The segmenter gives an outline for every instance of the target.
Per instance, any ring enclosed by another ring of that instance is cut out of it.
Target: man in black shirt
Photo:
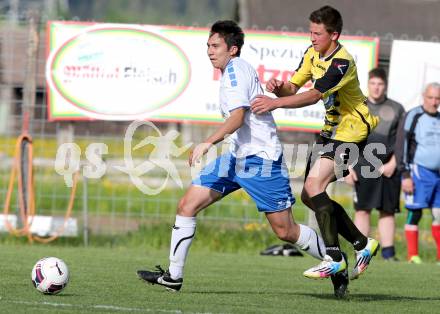
[[[395,219],[394,214],[400,212],[399,204],[400,198],[400,174],[396,169],[397,164],[394,149],[399,122],[403,119],[405,111],[402,105],[388,98],[385,93],[387,84],[387,79],[385,71],[380,68],[375,68],[369,72],[368,89],[369,95],[367,101],[370,112],[374,115],[379,116],[380,122],[367,139],[367,145],[372,143],[383,144],[387,150],[383,153],[376,150],[373,151],[374,156],[380,160],[383,165],[381,169],[382,175],[377,178],[369,178],[361,174],[361,166],[369,166],[373,171],[373,166],[362,155],[346,180],[350,184],[354,185],[354,206],[356,211],[355,216],[354,223],[363,234],[368,236],[370,229],[370,216],[372,208],[376,208],[380,213],[378,225],[382,250],[382,257],[387,260],[395,260],[394,238],[395,230]]]

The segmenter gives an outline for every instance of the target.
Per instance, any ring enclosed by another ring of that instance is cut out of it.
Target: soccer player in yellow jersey
[[[352,57],[338,41],[342,28],[342,17],[337,10],[329,6],[324,6],[310,14],[310,37],[312,44],[305,52],[302,61],[290,81],[270,80],[266,86],[266,90],[273,93],[279,97],[275,99],[260,94],[253,102],[251,107],[254,113],[261,114],[279,108],[298,108],[312,105],[322,99],[326,110],[325,122],[314,148],[314,152],[309,158],[305,176],[305,181],[301,197],[304,203],[312,209],[315,213],[320,230],[326,246],[326,255],[322,263],[304,272],[305,276],[311,278],[332,278],[334,284],[334,278],[347,272],[347,261],[339,246],[338,233],[353,244],[356,254],[356,264],[350,277],[355,280],[367,267],[371,259],[379,249],[378,241],[364,236],[356,227],[341,205],[330,199],[326,191],[328,184],[336,180],[339,175],[348,175],[347,165],[358,152],[362,153],[363,147],[368,135],[378,122],[378,118],[370,114],[358,82],[356,65]],[[314,83],[313,88],[308,91],[297,94],[298,89],[310,80]]]

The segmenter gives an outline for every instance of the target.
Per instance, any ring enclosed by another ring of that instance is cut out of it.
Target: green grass
[[[168,251],[164,250],[131,249],[127,248],[77,248],[60,246],[26,245],[4,245],[1,246],[0,313],[111,313],[115,312],[188,313],[324,313],[330,311],[334,313],[431,313],[438,311],[440,284],[440,267],[432,263],[413,265],[405,263],[387,263],[378,259],[373,261],[366,274],[350,284],[350,299],[340,301],[333,298],[330,281],[314,281],[301,276],[303,270],[315,264],[314,259],[307,257],[264,257],[250,253],[212,253],[194,247],[189,256],[186,269],[184,287],[180,293],[170,293],[157,286],[150,286],[138,281],[134,270],[159,263],[166,267]],[[46,296],[37,292],[31,285],[30,274],[33,264],[42,256],[57,256],[65,260],[71,272],[71,280],[68,287],[59,296]]]
[[[196,250],[203,250],[211,252],[234,253],[252,253],[259,252],[267,247],[281,242],[273,233],[268,223],[264,222],[237,223],[239,222],[199,220],[197,227],[196,240],[191,247]],[[89,235],[89,245],[95,247],[102,247],[118,249],[123,248],[130,248],[134,249],[143,248],[154,250],[166,249],[169,247],[170,227],[174,222],[173,218],[162,219],[153,219],[146,223],[141,225],[138,230],[125,233],[102,233]],[[431,234],[428,230],[420,230],[419,239],[419,254],[423,261],[433,263],[436,259],[436,246]],[[397,230],[395,237],[396,256],[401,260],[406,260],[407,251],[404,230]],[[65,237],[57,238],[50,246],[84,247],[84,240],[81,232],[78,237],[71,238]],[[16,237],[3,233],[0,237],[0,245],[27,245],[28,241],[27,237]],[[350,252],[353,248],[349,243],[340,237],[340,244],[344,251]],[[378,239],[376,231],[372,235]]]

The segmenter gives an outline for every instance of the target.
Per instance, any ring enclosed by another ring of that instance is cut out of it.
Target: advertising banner
[[[408,110],[422,104],[422,93],[424,88],[428,83],[435,82],[440,82],[440,43],[415,41],[395,40],[393,42],[390,61],[389,83],[387,93],[389,97],[399,102]]]
[[[219,109],[218,99],[220,72],[213,69],[206,52],[209,29],[203,28],[142,25],[86,23],[53,21],[48,23],[46,78],[48,89],[48,110],[50,120],[140,120],[211,123],[218,123],[222,121]],[[263,85],[272,77],[288,80],[301,61],[302,55],[310,44],[308,34],[246,30],[245,43],[240,56],[254,66]],[[361,87],[366,92],[367,72],[377,64],[378,38],[368,37],[342,37],[341,42],[356,59]],[[274,113],[277,123],[281,128],[317,131],[323,125],[324,107],[319,103],[313,106],[294,110],[277,109]],[[311,82],[304,87],[311,88]]]

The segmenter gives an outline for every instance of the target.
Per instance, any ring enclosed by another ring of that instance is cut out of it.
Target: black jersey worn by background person
[[[402,105],[386,97],[382,102],[375,104],[367,100],[368,107],[371,114],[379,117],[379,122],[375,129],[368,136],[366,144],[373,144],[377,143],[385,145],[386,151],[384,154],[380,154],[374,149],[373,154],[384,163],[388,162],[394,153],[397,134],[399,123],[403,122],[405,111]],[[365,159],[362,153],[358,164],[365,165],[370,165]]]

